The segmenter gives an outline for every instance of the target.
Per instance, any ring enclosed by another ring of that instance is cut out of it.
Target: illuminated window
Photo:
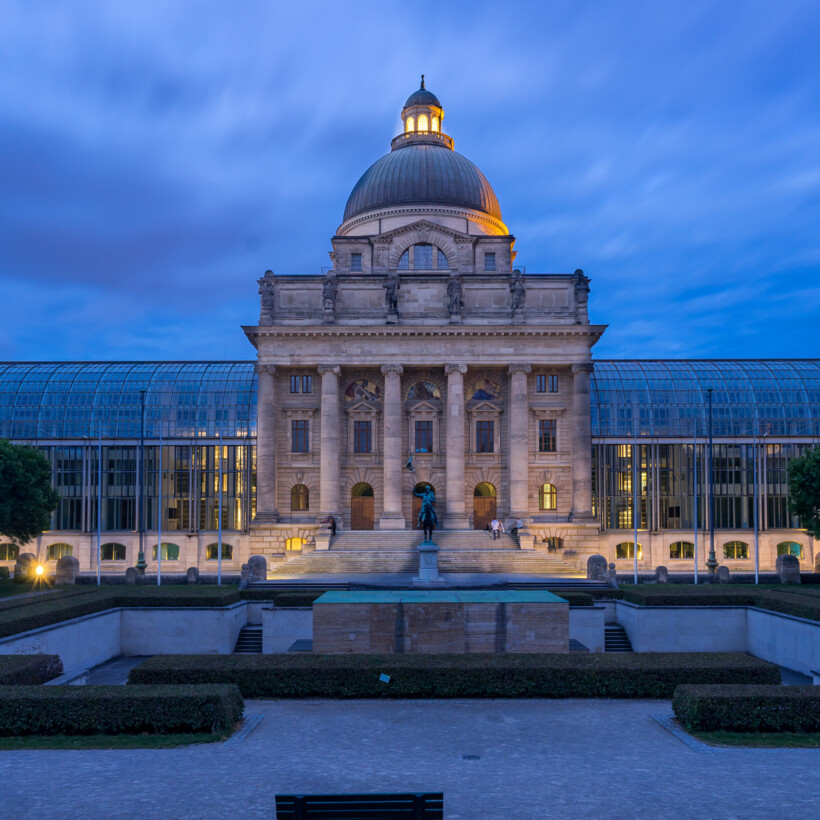
[[[563,549],[563,539],[559,537],[555,536],[548,536],[543,539],[543,542],[547,544],[548,550],[551,552]]]
[[[554,419],[539,419],[538,426],[538,436],[539,452],[557,452],[557,421]]]
[[[419,244],[414,247],[414,269],[419,270],[432,270],[432,254],[433,246],[428,244]]]
[[[291,551],[299,551],[303,548],[304,539],[297,537],[293,537],[286,540],[286,550]]]
[[[291,511],[307,511],[309,508],[309,490],[307,486],[301,483],[293,486],[291,492]]]
[[[484,267],[485,271],[496,271],[496,253],[484,253]]]
[[[404,251],[400,258],[398,265],[398,270],[407,270],[409,267],[409,249]]]
[[[414,117],[408,117],[405,122],[406,133],[413,132],[415,129]]]
[[[418,132],[428,132],[428,117],[425,115],[420,115],[418,118]]]
[[[178,561],[180,549],[178,545],[171,543],[166,543],[164,541],[161,545],[161,555],[163,561]],[[155,543],[152,552],[152,560],[157,561],[157,547]]]
[[[541,485],[539,493],[539,508],[542,510],[557,510],[557,491],[555,485],[548,483]]]
[[[439,249],[437,249],[437,268],[440,270],[448,270],[449,266],[446,255]]]
[[[749,559],[749,547],[748,543],[740,541],[733,541],[725,543],[723,547],[724,559]]]
[[[100,551],[101,560],[106,561],[126,561],[126,547],[124,544],[111,542],[109,543],[101,544]]]
[[[439,122],[438,118],[434,116],[432,119],[431,130],[434,132],[439,132]]]
[[[10,543],[6,543],[4,544],[0,544],[0,560],[16,560],[19,555],[19,547]]]
[[[799,558],[802,558],[802,547],[799,543],[791,541],[785,541],[777,544],[777,556],[786,555],[793,555]]]
[[[218,543],[212,543],[206,546],[206,560],[211,560],[215,561],[218,560],[219,552],[219,544]],[[223,542],[221,551],[223,560],[232,560],[232,546]]]
[[[56,543],[48,546],[47,551],[47,560],[52,561],[63,557],[72,555],[73,549],[71,545],[63,543]]]
[[[623,542],[616,545],[616,559],[634,559],[635,555],[635,543],[630,541],[628,542]],[[638,553],[637,555],[638,559],[642,559],[642,545],[639,543],[637,547]]]
[[[670,544],[670,559],[694,559],[694,544],[686,541],[680,541]]]
[[[362,253],[351,253],[351,271],[356,272],[362,272]]]

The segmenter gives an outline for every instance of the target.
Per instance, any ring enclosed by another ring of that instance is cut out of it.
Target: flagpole
[[[638,500],[638,480],[637,461],[638,457],[637,444],[637,428],[633,422],[633,512],[634,534],[633,554],[634,562],[634,584],[638,585],[638,511],[639,507]]]
[[[159,481],[158,496],[158,520],[157,543],[158,570],[157,579],[157,585],[161,586],[161,574],[162,570],[161,547],[163,498],[162,477],[162,422],[160,419],[159,446],[158,481]]]
[[[101,517],[102,495],[102,419],[100,419],[99,430],[98,453],[98,494],[97,525],[97,582],[98,588],[101,584]]]
[[[698,538],[699,531],[698,510],[698,475],[697,452],[697,432],[696,423],[693,426],[693,463],[694,485],[694,584],[698,585],[698,563],[699,559]]]
[[[219,441],[219,461],[218,484],[218,586],[222,584],[222,493],[223,471],[223,459],[222,430],[220,424]]]
[[[759,505],[758,494],[758,421],[755,417],[753,447],[753,465],[754,473],[753,490],[754,512],[754,539],[755,561],[755,585],[759,584],[759,513],[758,509]]]

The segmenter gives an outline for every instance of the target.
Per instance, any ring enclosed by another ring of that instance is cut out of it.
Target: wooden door
[[[493,496],[474,496],[474,528],[477,530],[483,530],[496,516],[496,498]]]
[[[351,530],[374,530],[374,496],[364,496],[351,498]]]

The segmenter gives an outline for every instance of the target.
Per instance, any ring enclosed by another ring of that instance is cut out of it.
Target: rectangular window
[[[547,379],[546,375],[540,374],[536,376],[536,393],[547,393]]]
[[[433,438],[433,422],[426,420],[417,420],[415,423],[415,452],[420,453],[427,453],[432,452]]]
[[[480,420],[476,422],[476,452],[481,453],[490,453],[494,452],[494,420]]]
[[[419,244],[414,247],[414,269],[419,270],[432,270],[432,245],[424,244]]]
[[[370,453],[372,449],[372,423],[369,421],[354,421],[354,453]]]
[[[292,420],[292,452],[297,453],[305,453],[309,452],[309,420]]]
[[[496,253],[485,253],[484,258],[484,271],[496,271]]]
[[[549,393],[558,393],[558,375],[549,375]]]
[[[557,421],[554,419],[540,419],[538,432],[539,452],[556,452],[557,448]]]
[[[294,394],[299,392],[299,376],[292,375],[290,378],[290,393]]]
[[[308,394],[312,392],[312,375],[303,375],[301,381],[302,393],[308,393]]]
[[[351,271],[356,272],[362,272],[362,253],[351,253]]]

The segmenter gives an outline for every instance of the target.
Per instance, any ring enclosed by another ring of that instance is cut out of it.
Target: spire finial
[[[424,79],[425,75],[423,74],[421,74],[421,89],[424,89],[425,87],[425,81]]]

